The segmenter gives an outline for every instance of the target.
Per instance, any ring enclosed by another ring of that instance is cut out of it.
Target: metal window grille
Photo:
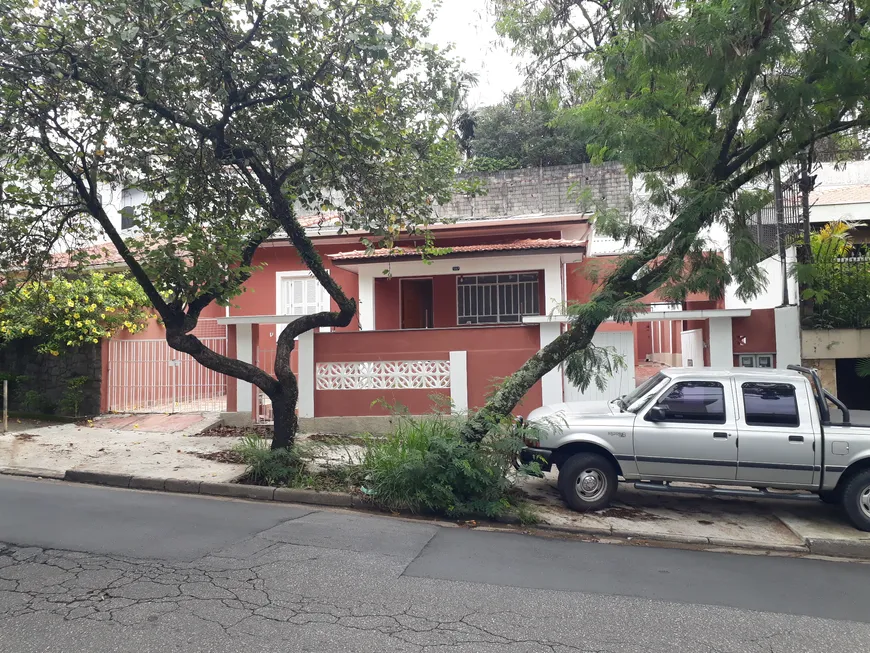
[[[540,315],[539,282],[539,272],[509,274],[464,276],[459,277],[457,284],[458,322],[459,325],[500,323],[519,323],[524,315]]]

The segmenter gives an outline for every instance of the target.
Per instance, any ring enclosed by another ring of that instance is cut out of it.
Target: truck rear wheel
[[[864,531],[870,531],[870,470],[866,470],[857,474],[848,480],[843,490],[843,506],[852,524],[858,529]]]
[[[602,455],[591,453],[580,453],[571,457],[559,468],[558,485],[562,497],[571,508],[581,512],[599,510],[607,507],[616,491],[618,479],[616,471],[612,463]]]

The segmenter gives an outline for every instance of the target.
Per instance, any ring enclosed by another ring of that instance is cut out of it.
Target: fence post
[[[3,383],[3,433],[5,434],[8,430],[8,380],[4,380]]]

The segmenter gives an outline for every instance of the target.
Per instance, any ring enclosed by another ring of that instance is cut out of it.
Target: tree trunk
[[[484,407],[465,423],[462,435],[468,442],[480,442],[491,429],[508,416],[534,384],[572,354],[584,348],[590,344],[598,324],[586,324],[577,326],[562,334],[531,357],[520,369],[505,380]]]
[[[282,387],[280,392],[275,396],[271,396],[274,422],[274,431],[271,446],[272,450],[293,447],[298,430],[298,419],[296,411],[296,398],[293,394],[288,392]]]

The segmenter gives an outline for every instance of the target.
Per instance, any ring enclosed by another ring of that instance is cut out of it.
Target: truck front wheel
[[[616,491],[618,479],[616,471],[611,461],[601,455],[592,453],[581,453],[573,455],[559,468],[558,485],[562,497],[571,508],[581,512],[599,510],[607,507]]]
[[[870,531],[870,470],[866,470],[857,474],[848,480],[843,490],[843,506],[852,524],[858,529],[864,531]]]

